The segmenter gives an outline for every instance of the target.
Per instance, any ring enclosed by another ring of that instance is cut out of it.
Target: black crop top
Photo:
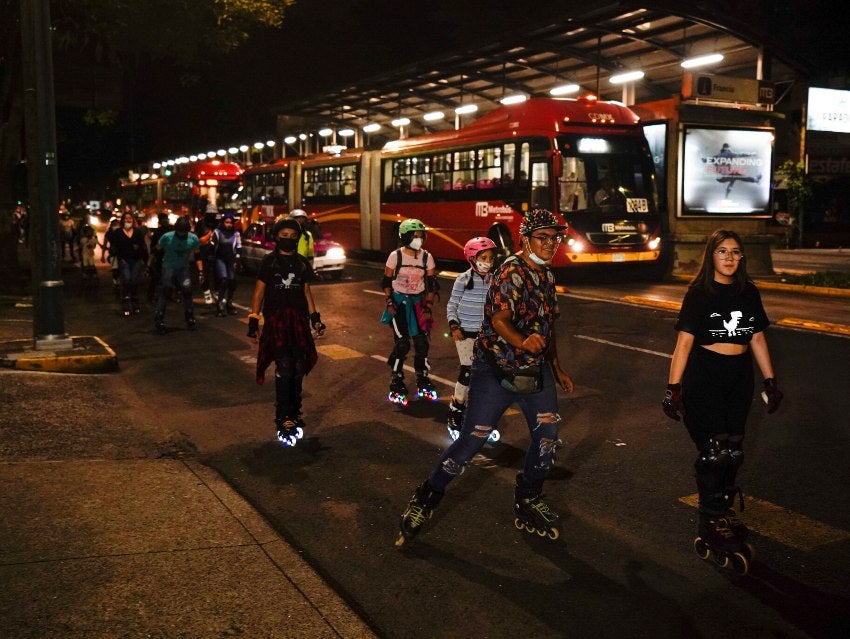
[[[748,282],[740,294],[736,293],[734,285],[713,283],[715,294],[710,294],[705,290],[694,287],[689,288],[684,298],[678,319],[675,325],[675,330],[694,334],[697,346],[718,343],[748,344],[754,334],[763,331],[770,323],[764,310],[758,290],[752,282]]]

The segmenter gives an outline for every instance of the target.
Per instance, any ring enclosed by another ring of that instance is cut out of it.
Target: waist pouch
[[[502,387],[509,391],[521,394],[528,394],[540,392],[543,386],[543,375],[541,366],[526,366],[522,367],[502,366],[497,363],[495,357],[491,351],[484,349],[485,359]]]

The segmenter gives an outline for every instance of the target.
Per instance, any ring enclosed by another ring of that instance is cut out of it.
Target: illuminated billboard
[[[850,133],[850,91],[811,87],[808,91],[807,114],[807,129],[811,131],[821,131],[845,133]]]
[[[682,175],[682,198],[681,215],[769,215],[771,166],[774,135],[772,131],[760,129],[730,129],[686,127],[684,131]]]

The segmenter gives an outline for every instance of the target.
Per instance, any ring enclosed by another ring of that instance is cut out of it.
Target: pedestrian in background
[[[144,230],[139,227],[134,214],[128,211],[121,216],[121,227],[110,233],[110,252],[116,257],[121,289],[122,312],[124,316],[128,316],[132,313],[137,314],[141,312],[138,294],[138,281],[142,271],[148,262],[149,252],[146,242]]]
[[[249,315],[248,336],[257,340],[261,310],[264,322],[258,345],[256,379],[259,384],[264,384],[266,370],[271,363],[275,363],[275,423],[278,439],[284,446],[295,446],[304,433],[305,424],[302,415],[302,402],[303,380],[316,364],[318,357],[311,329],[321,336],[326,329],[316,308],[309,284],[317,279],[311,265],[297,250],[301,227],[295,220],[283,218],[275,222],[272,235],[275,240],[275,250],[264,257],[259,267]]]
[[[161,254],[161,285],[154,319],[156,332],[163,334],[166,330],[164,319],[167,303],[176,290],[180,291],[186,325],[188,330],[195,330],[194,307],[189,259],[194,258],[198,272],[198,278],[202,285],[204,280],[203,267],[199,250],[200,243],[198,237],[190,231],[190,223],[188,218],[184,216],[175,221],[174,230],[167,232],[160,237],[151,258],[151,267],[157,258],[157,254]]]
[[[698,451],[695,467],[699,499],[698,536],[706,545],[701,547],[707,559],[709,549],[722,557],[734,557],[737,552],[745,556],[744,560],[737,558],[739,570],[745,572],[752,550],[745,542],[749,530],[738,518],[733,506],[737,494],[743,510],[743,496],[735,480],[744,458],[743,445],[746,422],[754,394],[753,358],[762,373],[767,412],[772,413],[779,407],[783,394],[778,388],[764,332],[769,324],[758,290],[747,274],[743,243],[736,232],[719,228],[707,241],[700,269],[692,281],[684,298],[675,328],[678,334],[670,368],[667,391],[661,406],[667,416],[678,421],[683,417],[685,426]]]
[[[221,317],[238,314],[233,304],[233,296],[237,285],[236,274],[236,266],[241,256],[241,235],[235,228],[235,221],[232,213],[223,213],[219,226],[213,232],[210,238],[209,245],[210,256],[213,262],[213,269],[216,280],[216,295],[217,315]]]
[[[458,377],[450,404],[450,411],[447,425],[450,436],[456,440],[462,427],[467,400],[474,342],[480,331],[484,315],[484,304],[491,279],[490,272],[494,264],[496,244],[487,237],[475,237],[467,242],[464,247],[464,256],[470,268],[456,277],[446,310],[450,333],[456,347],[460,363]],[[499,440],[499,431],[494,428],[488,439],[492,442]]]
[[[468,403],[460,435],[447,449],[425,481],[417,487],[402,517],[396,546],[400,546],[417,534],[443,496],[448,484],[462,472],[469,461],[480,451],[508,407],[516,402],[525,418],[531,434],[522,472],[517,473],[514,496],[515,524],[517,528],[555,539],[559,536],[559,516],[542,500],[542,487],[557,447],[560,416],[558,412],[556,385],[570,393],[573,389],[573,381],[561,368],[558,361],[555,321],[559,316],[554,274],[549,266],[560,246],[565,225],[549,210],[535,209],[526,214],[519,227],[521,251],[508,257],[494,274],[485,302],[483,323],[475,345],[470,377]]]

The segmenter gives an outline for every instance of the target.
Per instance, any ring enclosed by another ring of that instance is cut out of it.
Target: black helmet
[[[296,238],[300,238],[301,234],[301,228],[299,223],[295,219],[289,218],[281,218],[276,221],[273,227],[272,236],[275,240],[282,229],[287,228],[294,230],[297,233]]]

